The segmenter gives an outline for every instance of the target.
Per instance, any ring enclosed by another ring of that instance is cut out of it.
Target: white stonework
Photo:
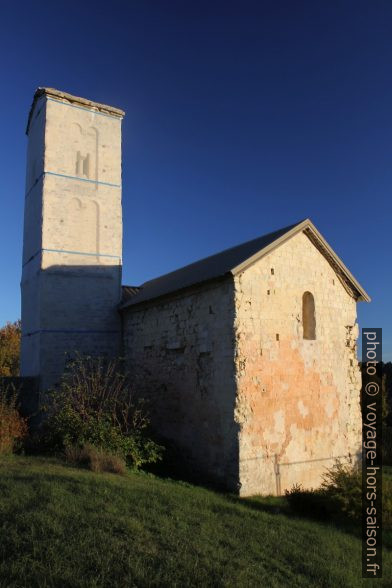
[[[66,355],[77,351],[89,353],[118,354],[120,347],[120,321],[117,310],[121,295],[122,225],[121,196],[121,125],[122,111],[81,99],[50,89],[44,89],[36,93],[29,119],[23,257],[22,288],[22,345],[21,372],[23,376],[40,376],[42,390],[56,384],[63,370]]]
[[[43,391],[59,381],[67,355],[76,351],[96,355],[124,354],[138,394],[150,400],[152,422],[160,436],[175,443],[192,468],[244,495],[282,493],[294,484],[318,487],[326,467],[330,467],[336,458],[355,462],[361,445],[360,374],[356,357],[356,301],[370,299],[309,220],[251,241],[134,288],[126,287],[121,301],[122,214],[121,209],[121,127],[122,111],[48,88],[37,91],[29,118],[22,285],[22,376],[40,376]]]
[[[233,284],[229,281],[223,281],[175,295],[169,299],[125,310],[123,314],[124,349],[128,367],[134,376],[135,387],[142,396],[149,398],[154,426],[164,438],[174,441],[182,451],[185,458],[200,471],[236,491],[238,483],[238,428],[234,420],[236,396],[233,329],[234,309]]]
[[[325,471],[338,458],[344,460],[356,460],[361,449],[360,374],[356,353],[357,326],[356,321],[356,302],[343,286],[332,267],[305,234],[301,232],[235,277],[235,317],[237,403],[236,420],[240,427],[239,444],[239,474],[242,495],[258,493],[269,494],[280,493],[299,482],[306,487],[318,486]],[[311,292],[315,298],[316,340],[303,339],[302,298],[304,292]]]
[[[340,281],[330,264],[304,233],[300,232],[264,257],[233,277],[124,309],[124,348],[129,367],[136,377],[135,384],[144,396],[151,398],[154,411],[154,424],[163,436],[176,442],[196,468],[244,495],[260,494],[280,494],[295,484],[301,484],[306,488],[319,486],[326,468],[334,464],[335,458],[355,462],[361,449],[360,375],[356,353],[356,302]],[[314,294],[316,313],[316,340],[303,339],[302,296],[307,290]]]

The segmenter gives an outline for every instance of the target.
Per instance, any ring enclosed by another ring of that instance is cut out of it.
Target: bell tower
[[[21,376],[40,376],[40,388],[44,390],[57,384],[62,374],[67,356],[76,352],[112,356],[119,353],[121,340],[120,321],[117,308],[121,295],[122,240],[121,177],[121,122],[124,111],[50,88],[39,88],[35,93],[27,124],[28,143],[24,223],[23,262],[21,287],[22,301],[22,331]]]

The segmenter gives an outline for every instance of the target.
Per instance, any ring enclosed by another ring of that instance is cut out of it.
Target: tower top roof
[[[35,92],[32,104],[30,110],[27,123],[26,134],[28,134],[30,125],[35,107],[37,102],[43,95],[54,100],[66,103],[106,114],[119,118],[123,118],[125,116],[125,112],[118,108],[93,101],[64,92],[53,88],[43,87],[39,87]]]

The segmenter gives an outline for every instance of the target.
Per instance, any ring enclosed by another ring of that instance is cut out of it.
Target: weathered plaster
[[[300,233],[235,277],[235,295],[236,379],[238,391],[236,417],[240,429],[239,438],[241,495],[258,493],[271,494],[283,492],[297,482],[306,487],[319,485],[325,469],[333,464],[336,457],[345,456],[354,459],[360,449],[361,416],[359,402],[360,376],[356,354],[356,303],[343,286],[327,261],[304,234]],[[313,292],[316,308],[316,340],[304,340],[302,334],[302,296],[305,291]]]

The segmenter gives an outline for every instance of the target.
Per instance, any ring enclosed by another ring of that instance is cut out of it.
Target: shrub
[[[97,358],[76,356],[75,360],[68,365],[61,382],[59,389],[50,393],[46,409],[47,415],[45,430],[46,440],[51,448],[62,451],[71,446],[82,448],[87,444],[91,445],[113,455],[121,456],[127,464],[138,468],[147,463],[153,463],[161,459],[163,448],[150,438],[147,434],[149,422],[145,402],[134,395],[128,376],[122,372],[120,361]]]
[[[339,514],[341,513],[351,519],[360,519],[362,510],[362,477],[359,465],[354,466],[346,465],[337,460],[334,466],[326,471],[321,488],[321,492],[325,494],[331,505],[332,512]]]
[[[321,488],[305,490],[299,485],[294,486],[290,491],[286,491],[286,497],[293,512],[322,519],[332,518],[337,519],[345,518],[357,522],[361,520],[362,512],[362,478],[360,466],[344,465],[338,460],[333,467],[326,471]],[[388,475],[383,475],[383,519],[384,525],[390,527],[392,523],[392,483]]]
[[[20,416],[17,406],[17,392],[15,388],[6,385],[2,385],[0,389],[0,454],[11,453],[17,449],[27,434],[27,424],[25,419]]]
[[[338,518],[345,517],[354,520],[360,519],[361,513],[362,480],[360,470],[357,466],[351,466],[342,464],[338,459],[335,464],[325,474],[320,488],[305,490],[299,485],[294,486],[290,491],[286,491],[286,497],[292,510],[300,514],[307,514],[317,518],[327,519],[331,517]]]
[[[315,518],[326,519],[330,515],[329,505],[325,498],[325,494],[319,490],[310,489],[308,490],[304,490],[300,484],[295,484],[290,490],[286,490],[285,494],[291,510],[295,513],[304,516],[311,516]]]
[[[126,470],[126,463],[122,457],[104,451],[90,444],[87,444],[82,447],[74,446],[67,446],[65,449],[65,453],[66,461],[72,464],[86,467],[95,472],[107,472],[119,474],[124,474]]]

